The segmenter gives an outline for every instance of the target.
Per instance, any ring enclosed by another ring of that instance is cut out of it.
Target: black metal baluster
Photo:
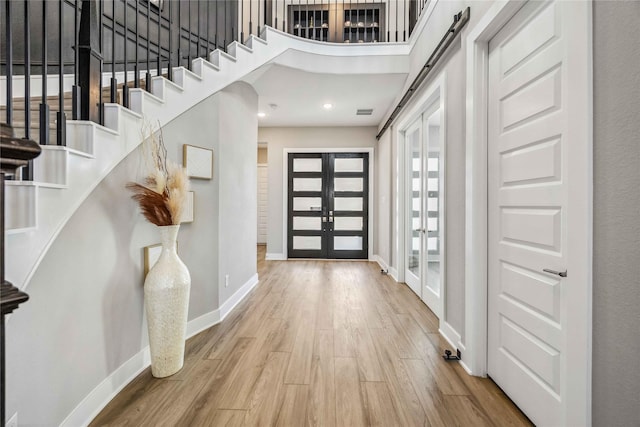
[[[63,45],[63,28],[64,24],[63,13],[64,1],[60,1],[58,11],[59,12],[58,21],[59,28],[58,35],[58,52],[59,66],[58,81],[59,85],[58,90],[58,111],[56,115],[56,137],[57,145],[66,145],[66,115],[64,109],[65,105],[64,101],[64,70]]]
[[[13,102],[12,98],[13,80],[12,81],[13,73],[13,52],[12,39],[11,16],[11,1],[6,1],[5,4],[6,13],[5,18],[5,36],[6,68],[6,74],[7,72],[6,81],[7,82],[6,89],[6,124],[12,127],[13,119]]]
[[[112,74],[111,72],[110,91],[110,103],[116,103],[117,99],[117,89],[116,66],[115,53],[116,45],[115,40],[116,36],[116,32],[115,27],[116,26],[115,11],[116,0],[112,0],[112,31],[111,62]]]
[[[285,32],[286,32],[286,16],[287,18],[286,11],[286,2],[283,0],[282,5],[283,3],[283,24],[282,31]]]
[[[207,1],[207,6],[206,11],[207,9],[206,30],[206,38],[207,42],[206,46],[205,59],[209,60],[209,55],[211,51],[210,42],[210,11],[210,1]]]
[[[397,43],[398,39],[398,5],[399,1],[396,1],[395,16],[396,20],[395,25],[395,40]]]
[[[172,81],[173,80],[172,61],[172,35],[173,37],[172,26],[173,22],[172,21],[173,15],[172,8],[173,10],[172,2],[169,2],[168,7],[169,7],[168,18],[168,69],[167,71],[168,79]]]
[[[406,32],[407,24],[406,26],[407,13],[406,8],[407,4],[407,0],[404,0],[403,13],[403,42],[406,42]]]
[[[260,6],[261,0],[258,0],[258,24],[257,28],[258,32],[257,32],[259,36],[260,33]]]
[[[240,1],[240,14],[239,12],[240,20],[240,43],[244,43],[244,23],[243,6],[244,2],[242,1]]]
[[[25,110],[25,126],[24,139],[30,139],[31,110],[30,106],[31,102],[30,89],[31,67],[31,59],[30,50],[31,46],[30,31],[30,16],[29,1],[24,1],[24,46],[25,74],[24,96]],[[31,161],[22,169],[22,180],[33,181],[33,162]]]
[[[197,17],[198,15],[197,24],[197,42],[196,57],[201,57],[200,52],[202,42],[201,39],[201,28],[200,24],[201,20],[201,1],[197,0]]]
[[[98,111],[99,115],[98,122],[100,124],[104,124],[103,105],[104,107],[103,86],[102,74],[103,68],[101,64],[98,80],[99,84],[99,98]],[[100,6],[99,11],[99,25],[100,33],[99,44],[100,52],[103,53],[104,51],[104,4],[102,0],[99,3]]]
[[[47,1],[42,1],[42,38],[41,51],[42,66],[41,70],[42,78],[42,93],[41,102],[39,106],[39,136],[41,145],[49,145],[50,141],[49,134],[49,124],[50,110],[47,100],[48,90],[48,51],[47,46],[48,42],[47,31],[48,27],[47,22]]]
[[[136,18],[135,25],[135,47],[134,58],[135,62],[134,67],[134,88],[139,88],[139,82],[140,78],[139,69],[139,15],[140,17],[139,10],[139,1],[135,0],[135,9],[136,13],[135,14]]]
[[[162,71],[162,60],[161,37],[161,29],[162,31],[161,22],[161,15],[162,11],[158,6],[157,25],[157,76],[160,76]]]
[[[278,27],[278,13],[277,0],[275,0],[275,21],[273,25],[273,26],[276,30]]]
[[[227,3],[228,2],[224,1],[224,32],[223,47],[223,51],[227,53],[227,38],[226,38],[228,33],[227,30],[227,20],[228,16],[227,11]]]
[[[181,3],[183,3],[179,0],[178,3],[178,16],[177,20],[178,24],[178,43],[177,54],[178,58],[177,65],[181,67],[182,61],[182,52],[181,48],[182,44],[182,24]]]
[[[146,70],[145,85],[145,89],[147,92],[151,92],[151,83],[150,60],[150,3],[148,0],[147,4],[146,11],[147,16],[146,17],[147,22],[146,31]]]
[[[388,24],[389,19],[390,15],[389,16],[390,11],[390,7],[389,2],[386,2],[386,13],[385,17],[386,17],[387,32],[387,36],[386,41],[389,42],[391,41],[390,34],[390,27]]]
[[[81,116],[81,97],[82,99],[81,89],[79,85],[79,25],[78,21],[79,9],[79,0],[76,0],[74,7],[74,84],[72,90],[72,120],[79,120]]]
[[[191,20],[192,16],[191,5],[191,1],[189,1],[188,4],[188,41],[187,62],[187,66],[190,71],[192,66],[191,62],[192,40]]]
[[[129,108],[129,98],[128,75],[128,51],[127,47],[129,39],[128,36],[128,22],[127,18],[128,12],[128,0],[124,0],[124,19],[123,23],[124,27],[124,44],[123,48],[124,62],[124,80],[122,92],[122,105],[127,108]]]
[[[253,34],[252,27],[253,29],[252,12],[252,1],[249,1],[249,33],[250,35]]]
[[[218,3],[216,0],[215,5],[215,20],[214,18],[215,25],[214,44],[216,50],[218,47],[218,34],[219,30],[218,25]]]

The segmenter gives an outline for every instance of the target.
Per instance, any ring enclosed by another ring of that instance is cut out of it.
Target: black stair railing
[[[103,102],[119,102],[127,108],[130,104],[129,86],[138,88],[143,80],[145,90],[151,91],[151,77],[163,75],[172,80],[174,66],[184,66],[190,69],[194,58],[207,57],[214,48],[224,51],[231,41],[245,43],[250,35],[259,35],[267,25],[310,40],[343,43],[399,42],[407,40],[428,5],[430,0],[126,0],[0,0],[0,21],[4,27],[4,38],[0,51],[0,72],[6,86],[3,118],[20,137],[37,140],[40,144],[66,145],[66,131],[67,110],[73,120],[89,120],[103,124]],[[22,179],[32,180],[34,171],[28,166],[23,168]],[[41,78],[40,88],[33,85],[32,78]],[[50,118],[54,114],[55,126],[52,135]],[[58,98],[58,102],[49,101],[48,96]]]

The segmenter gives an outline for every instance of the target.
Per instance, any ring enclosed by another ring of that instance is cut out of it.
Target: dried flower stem
[[[167,151],[163,139],[162,128],[158,126],[158,132],[154,132],[150,124],[144,123],[142,131],[144,139],[143,146],[143,153],[148,172],[143,184],[130,182],[125,186],[133,192],[132,198],[138,202],[142,213],[148,221],[158,226],[175,225],[180,224],[181,218],[188,189],[188,179],[183,168],[167,158]]]

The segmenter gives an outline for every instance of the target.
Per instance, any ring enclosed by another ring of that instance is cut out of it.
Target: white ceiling
[[[308,72],[279,65],[271,64],[255,73],[252,79],[252,84],[259,96],[259,110],[267,115],[258,119],[261,127],[332,126],[375,126],[379,124],[401,90],[407,74],[321,74]],[[372,116],[355,116],[358,108],[373,109]],[[326,103],[331,103],[333,107],[330,111],[322,107]],[[269,104],[275,104],[278,108],[272,108]]]

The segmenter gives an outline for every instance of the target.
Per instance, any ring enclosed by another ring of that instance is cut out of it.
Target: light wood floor
[[[445,344],[437,332],[437,319],[407,287],[380,273],[377,264],[365,262],[287,261],[264,261],[264,247],[259,246],[259,285],[223,322],[188,340],[184,368],[174,376],[164,379],[153,379],[148,368],[129,384],[95,419],[91,425],[166,426],[239,426],[243,425],[314,426],[507,426],[532,425],[491,380],[471,377],[455,362],[445,362],[441,357]]]

